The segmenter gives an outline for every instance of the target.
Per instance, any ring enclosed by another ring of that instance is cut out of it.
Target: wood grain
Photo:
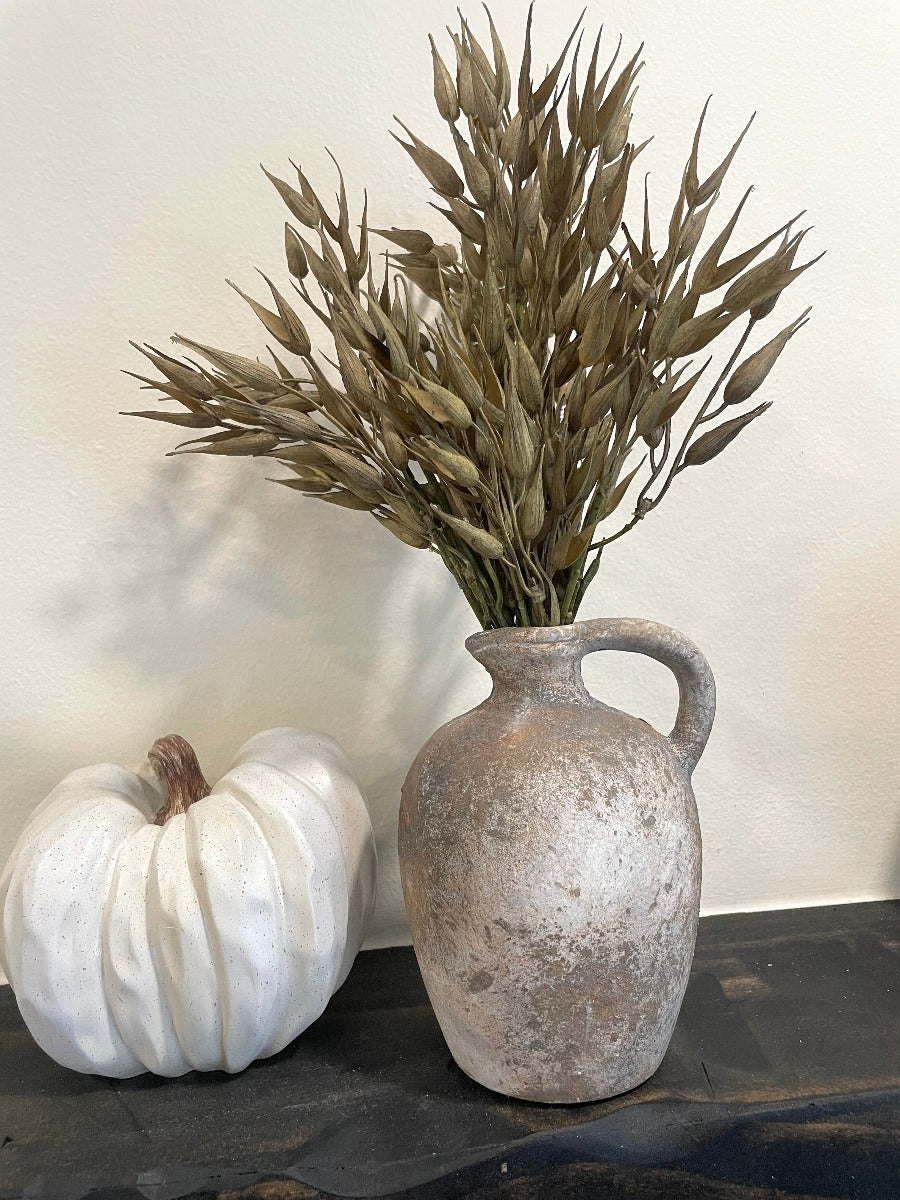
[[[605,1200],[750,1200],[816,1197],[893,1200],[900,1194],[900,970],[900,904],[888,902],[706,918],[701,923],[697,956],[672,1046],[656,1076],[630,1094],[596,1104],[552,1108],[504,1098],[481,1089],[454,1066],[435,1022],[411,950],[402,948],[363,953],[324,1016],[282,1053],[235,1076],[190,1074],[173,1081],[147,1076],[120,1082],[79,1075],[57,1066],[31,1042],[9,989],[0,987],[0,1196],[77,1200],[91,1192],[99,1198],[277,1200],[394,1195],[425,1200],[601,1197]]]

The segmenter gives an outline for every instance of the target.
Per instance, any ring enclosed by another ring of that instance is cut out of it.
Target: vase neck
[[[589,698],[581,673],[581,663],[585,650],[572,626],[528,629],[511,628],[485,631],[467,639],[466,645],[472,655],[485,667],[493,681],[492,700],[546,704],[579,702]]]

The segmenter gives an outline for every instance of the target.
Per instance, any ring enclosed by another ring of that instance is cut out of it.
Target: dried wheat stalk
[[[809,310],[736,366],[749,337],[788,285],[812,264],[793,265],[806,230],[793,231],[797,217],[751,248],[723,257],[749,192],[718,234],[699,252],[708,218],[746,128],[716,170],[700,178],[701,115],[662,250],[654,250],[645,183],[642,229],[629,230],[622,220],[631,170],[643,147],[628,140],[640,51],[621,66],[598,67],[599,35],[579,86],[577,25],[558,60],[536,86],[531,80],[531,12],[515,91],[501,41],[488,13],[491,55],[480,45],[464,17],[454,38],[455,72],[446,67],[432,40],[435,102],[451,133],[458,161],[454,165],[405,128],[404,147],[439,198],[438,208],[453,229],[453,243],[440,244],[418,229],[368,229],[366,204],[355,239],[343,179],[331,214],[299,167],[296,186],[267,173],[296,223],[285,225],[285,251],[294,294],[324,326],[334,346],[336,374],[324,366],[294,305],[265,275],[274,308],[241,293],[273,339],[303,365],[287,365],[272,351],[273,367],[177,336],[174,340],[203,361],[180,361],[148,346],[138,347],[164,379],[138,378],[186,410],[135,413],[202,431],[177,452],[249,455],[273,459],[290,473],[277,481],[329,503],[369,512],[402,542],[439,553],[484,627],[571,623],[605,549],[659,504],[677,474],[714,457],[769,405],[746,406]],[[695,366],[693,357],[740,321],[737,346],[680,437],[672,432],[711,360]],[[370,232],[392,243],[381,283],[373,277]],[[631,514],[614,533],[597,531],[631,493]],[[416,309],[416,291],[432,300],[438,316],[426,320]]]

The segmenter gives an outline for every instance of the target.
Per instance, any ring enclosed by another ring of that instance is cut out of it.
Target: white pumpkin
[[[26,1024],[39,1045],[58,1062],[75,1070],[122,1078],[148,1071],[173,1077],[194,1069],[236,1071],[283,1048],[320,1015],[355,959],[374,900],[375,848],[368,811],[340,747],[320,734],[278,728],[256,735],[241,748],[227,774],[209,791],[190,746],[176,735],[156,742],[147,767],[137,774],[109,764],[75,770],[35,810],[0,879],[0,965],[10,981]]]

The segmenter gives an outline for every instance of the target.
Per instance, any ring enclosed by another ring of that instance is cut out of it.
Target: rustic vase
[[[709,737],[715,710],[715,683],[705,658],[685,636],[661,625],[639,620],[603,618],[562,627],[490,630],[470,637],[465,646],[493,677],[493,693],[480,706],[440,728],[419,753],[403,786],[399,834],[400,869],[415,951],[439,1023],[457,1064],[476,1081],[498,1092],[532,1101],[570,1103],[601,1099],[632,1089],[654,1073],[667,1050],[686,987],[696,938],[701,870],[700,830],[690,777]],[[634,651],[657,659],[674,671],[679,687],[679,711],[670,736],[593,698],[583,686],[580,663],[588,653],[603,649]]]

